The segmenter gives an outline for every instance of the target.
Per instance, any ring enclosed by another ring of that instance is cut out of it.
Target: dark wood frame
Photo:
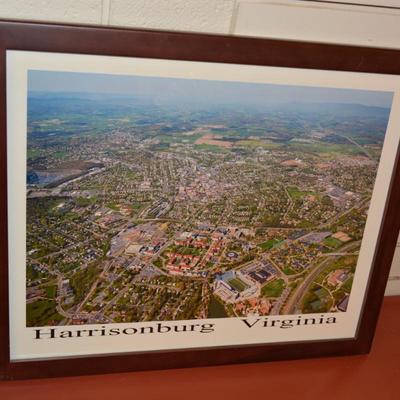
[[[398,152],[382,224],[362,313],[356,338],[352,339],[280,344],[255,345],[240,347],[214,348],[148,352],[131,354],[105,355],[34,361],[10,362],[9,341],[7,205],[6,94],[6,50],[21,50],[167,59],[284,67],[377,73],[400,75],[400,50],[396,50],[250,38],[198,34],[50,24],[25,22],[0,21],[0,214],[0,293],[0,379],[33,378],[171,368],[295,359],[309,357],[338,356],[367,353],[370,349],[382,301],[400,226],[400,215],[397,211],[400,200],[400,185],[393,182],[400,182],[400,165]]]

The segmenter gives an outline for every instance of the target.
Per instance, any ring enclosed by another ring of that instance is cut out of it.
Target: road
[[[323,261],[311,268],[309,273],[305,279],[295,290],[289,300],[284,307],[281,314],[287,315],[296,313],[298,306],[309,287],[317,276],[324,270],[324,268],[331,264],[332,261],[340,257],[340,255],[332,257],[326,258]],[[342,251],[351,249],[357,247],[360,243],[360,241],[356,241],[344,246],[342,249]]]

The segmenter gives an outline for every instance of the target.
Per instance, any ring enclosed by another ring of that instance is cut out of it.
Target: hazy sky
[[[389,92],[327,88],[253,83],[228,82],[169,78],[156,78],[150,77],[87,73],[40,71],[28,71],[28,91],[98,93],[142,96],[158,98],[163,101],[169,101],[173,102],[189,100],[193,100],[215,104],[233,103],[238,104],[263,104],[296,102],[319,103],[353,103],[371,106],[390,107],[393,93]]]

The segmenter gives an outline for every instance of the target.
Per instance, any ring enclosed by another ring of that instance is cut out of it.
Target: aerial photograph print
[[[393,92],[296,85],[90,73],[30,70],[28,74],[27,110],[26,203],[26,327],[165,321],[322,313],[344,313],[348,308],[355,272],[389,117]]]

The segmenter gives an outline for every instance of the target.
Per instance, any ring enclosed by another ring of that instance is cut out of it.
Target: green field
[[[304,196],[314,194],[313,192],[309,191],[302,191],[300,190],[296,187],[287,187],[287,191],[292,199],[294,200],[303,198]]]
[[[91,265],[86,268],[78,271],[73,275],[70,281],[71,286],[74,292],[75,297],[75,301],[78,302],[82,300],[89,289],[94,282],[98,277],[99,273],[99,269],[95,265]]]
[[[27,265],[26,270],[26,279],[28,280],[32,280],[32,281],[43,277],[44,275],[43,273],[37,270],[32,266],[31,265]]]
[[[54,325],[61,321],[63,318],[56,310],[56,302],[51,300],[39,300],[32,303],[26,304],[26,322],[27,326],[37,326]]]
[[[328,291],[324,288],[314,284],[308,292],[304,298],[302,306],[302,313],[320,313],[328,312],[331,308],[333,304],[333,300],[331,298]]]
[[[208,152],[219,153],[225,153],[229,151],[225,148],[217,145],[207,144],[195,144],[194,146],[195,150]]]
[[[357,146],[350,144],[335,144],[323,142],[303,143],[296,142],[294,143],[287,143],[288,151],[299,151],[307,153],[311,153],[320,155],[323,154],[336,153],[341,154],[354,155],[363,154],[362,150],[360,150]]]
[[[228,315],[223,305],[215,296],[211,296],[210,301],[208,308],[208,313],[207,317],[210,318],[221,318],[228,317]]]
[[[157,259],[153,261],[153,265],[154,265],[159,268],[163,268],[163,263],[161,258],[159,256]]]
[[[113,202],[110,202],[106,204],[107,207],[115,211],[118,211],[119,209],[119,205],[117,203]]]
[[[287,266],[286,266],[281,270],[287,275],[293,275],[297,273],[298,272],[293,269]]]
[[[131,208],[135,210],[139,210],[143,208],[147,205],[149,204],[147,203],[138,202],[134,202],[131,204]]]
[[[339,248],[342,244],[342,242],[341,241],[337,239],[332,237],[327,237],[329,238],[324,239],[323,243],[327,246],[331,248],[335,249]]]
[[[258,248],[259,247],[263,250],[268,250],[270,249],[280,242],[280,240],[276,239],[271,239],[259,244],[258,243]]]
[[[351,277],[347,279],[344,283],[341,288],[347,292],[348,293],[350,293],[352,287],[353,281],[353,277]]]
[[[27,152],[27,159],[39,157],[42,151],[36,148],[28,147]]]
[[[46,294],[47,297],[51,298],[55,298],[57,290],[57,286],[55,285],[51,285],[53,286],[48,286],[45,288]]]
[[[266,140],[241,140],[236,143],[237,146],[240,146],[250,148],[254,148],[261,147],[267,149],[276,149],[282,147],[280,144],[264,141]]]
[[[202,250],[194,247],[182,246],[177,246],[175,250],[176,253],[184,255],[188,255],[199,256],[202,254]]]
[[[89,198],[83,197],[76,197],[75,200],[76,205],[77,205],[80,207],[86,207],[90,205],[95,203],[97,199],[98,198],[93,197]]]
[[[230,285],[235,289],[240,292],[241,292],[247,288],[248,287],[243,281],[238,278],[231,279],[233,280],[228,281],[229,285]]]
[[[269,283],[262,287],[261,292],[262,295],[266,297],[279,297],[282,293],[285,287],[285,283],[283,279],[278,279]]]

